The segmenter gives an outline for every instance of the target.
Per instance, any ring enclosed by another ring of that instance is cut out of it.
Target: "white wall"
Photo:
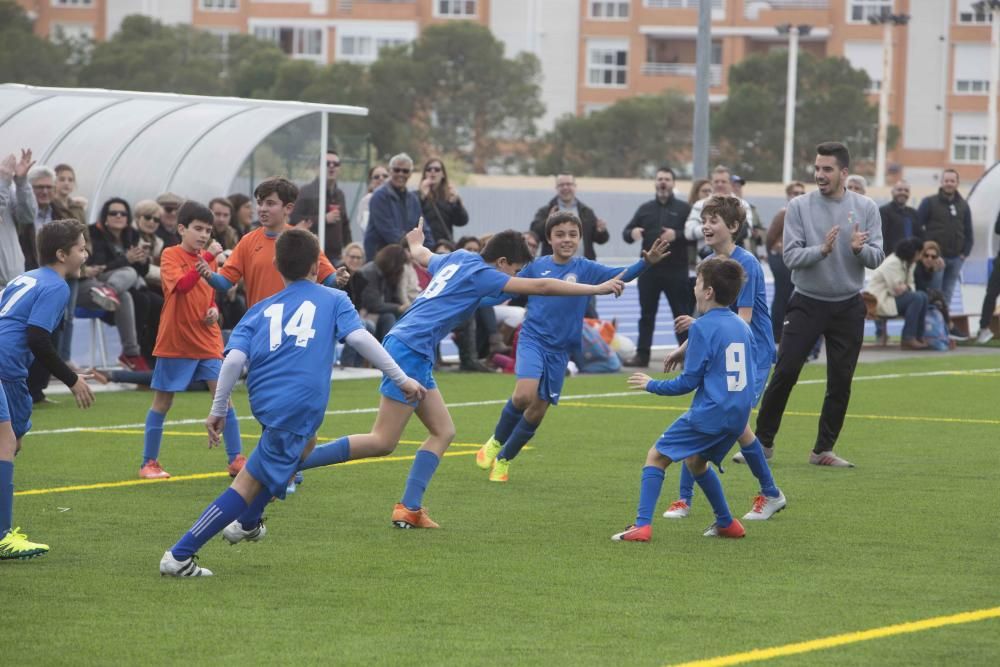
[[[191,24],[193,19],[193,2],[186,0],[106,0],[106,34],[108,39],[114,35],[119,29],[125,17],[134,14],[142,14],[167,24]]]

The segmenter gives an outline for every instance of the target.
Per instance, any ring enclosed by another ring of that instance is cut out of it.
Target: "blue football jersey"
[[[0,378],[7,380],[26,378],[34,357],[27,345],[27,327],[34,326],[52,332],[58,327],[63,317],[70,291],[65,279],[50,268],[44,267],[24,273],[7,284],[0,296]]]
[[[754,255],[738,245],[730,257],[741,264],[746,275],[746,281],[731,309],[736,313],[740,307],[749,307],[753,308],[750,327],[754,337],[754,345],[751,357],[755,368],[759,369],[773,365],[775,358],[775,344],[769,308],[767,303],[764,274],[759,261]]]
[[[304,436],[312,436],[322,423],[330,394],[330,376],[334,361],[336,342],[355,330],[364,328],[359,316],[346,293],[308,281],[296,281],[278,293],[256,304],[245,314],[231,334],[227,348],[241,350],[249,357],[249,372],[247,380],[249,400],[254,417],[265,426],[282,429]]]
[[[680,395],[695,390],[696,392],[688,413],[690,422],[695,430],[706,433],[740,432],[747,425],[754,400],[754,384],[756,377],[756,368],[750,356],[754,340],[748,325],[728,308],[715,308],[696,320],[690,328],[683,374],[671,380],[650,382],[646,391],[663,395]]]
[[[545,296],[533,295],[528,298],[527,311],[520,335],[521,339],[529,339],[540,343],[552,351],[569,351],[580,347],[583,319],[590,296]],[[619,267],[609,267],[582,257],[573,257],[565,264],[559,264],[549,255],[537,259],[523,269],[518,275],[525,278],[553,278],[583,284],[600,284],[618,275],[626,269]]]
[[[429,359],[434,359],[436,346],[447,334],[471,316],[480,304],[481,299],[489,297],[499,297],[510,277],[484,261],[480,255],[463,250],[459,250],[448,254],[434,256],[427,267],[433,278],[388,334],[411,349]]]

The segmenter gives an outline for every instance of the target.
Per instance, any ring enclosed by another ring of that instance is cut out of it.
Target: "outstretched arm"
[[[590,285],[578,283],[573,283],[557,279],[543,278],[539,279],[511,277],[502,290],[506,293],[529,295],[558,296],[587,296],[603,294],[614,294],[619,297],[625,287],[620,275],[598,285]]]
[[[423,267],[427,267],[433,255],[432,251],[424,246],[425,236],[423,228],[424,226],[424,220],[422,216],[418,222],[417,226],[406,234],[406,238],[411,256],[416,261]]]

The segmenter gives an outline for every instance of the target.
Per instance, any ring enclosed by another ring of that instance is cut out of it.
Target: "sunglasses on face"
[[[108,217],[127,217],[128,213],[125,211],[116,210],[108,211]]]
[[[442,172],[442,168],[439,166],[428,166],[425,171],[428,172]]]
[[[393,173],[404,174],[410,174],[412,170],[413,169],[407,168],[401,168],[393,167],[392,169]]]
[[[336,160],[328,160],[326,163],[327,167],[337,167],[341,166],[341,162]]]
[[[156,216],[140,215],[142,218],[153,221],[156,223],[160,223],[160,217]]]
[[[346,259],[353,260],[361,260],[364,258],[360,255],[346,255]]]
[[[163,207],[163,211],[168,214],[172,214],[178,210],[177,207],[168,206],[164,206],[166,207]]]
[[[377,174],[373,174],[372,179],[375,180],[381,180],[389,177],[387,176],[390,176],[386,173],[375,173]]]

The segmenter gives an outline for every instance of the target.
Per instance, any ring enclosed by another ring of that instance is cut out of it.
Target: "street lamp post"
[[[985,155],[985,165],[988,169],[996,161],[997,131],[998,122],[997,118],[998,110],[997,100],[998,96],[998,82],[1000,82],[1000,0],[981,0],[971,5],[977,14],[990,14],[991,27],[990,76],[988,95],[988,110],[987,141]]]
[[[911,17],[906,14],[893,14],[886,12],[876,15],[872,15],[867,18],[870,24],[883,26],[883,74],[880,88],[876,156],[875,187],[885,187],[887,137],[889,118],[889,96],[892,84],[892,74],[893,50],[891,28],[895,26],[905,26]]]
[[[786,93],[782,182],[786,184],[792,180],[793,174],[793,165],[795,118],[795,112],[797,92],[797,66],[799,43],[799,37],[808,35],[811,31],[811,25],[799,25],[783,24],[775,27],[779,34],[788,35],[789,39]]]

